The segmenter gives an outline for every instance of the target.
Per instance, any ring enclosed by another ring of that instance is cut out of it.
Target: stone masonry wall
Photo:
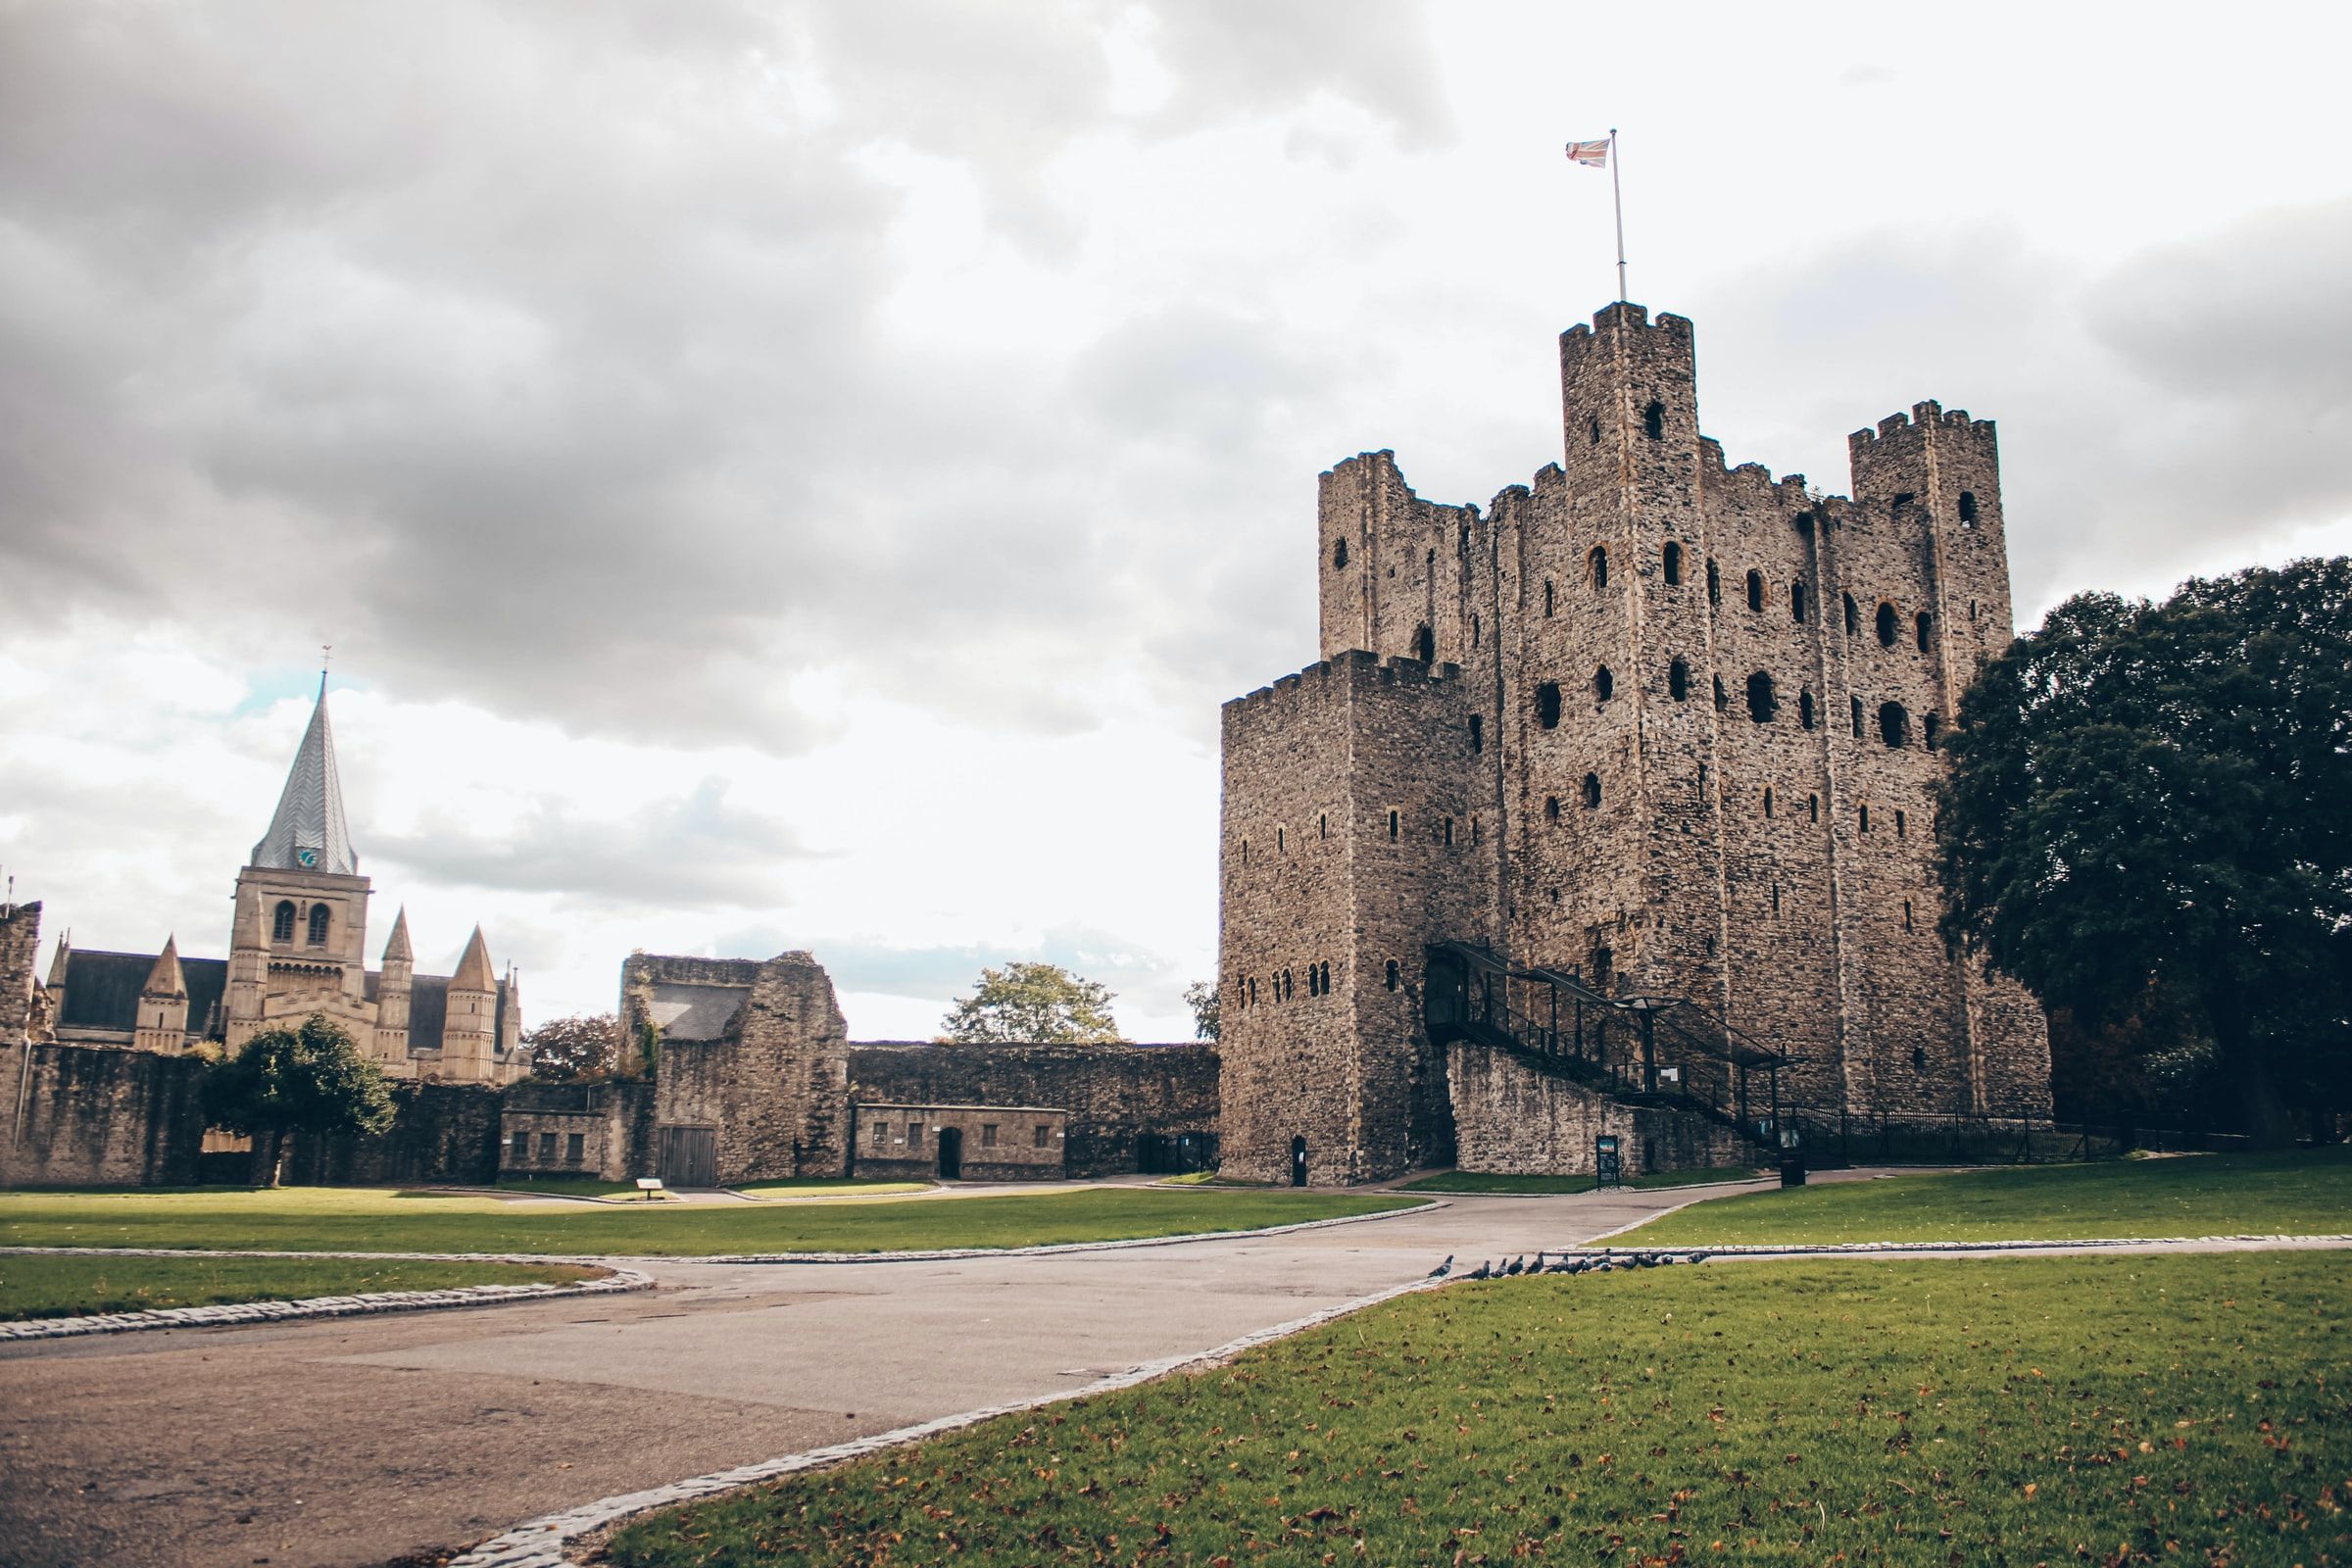
[[[23,905],[0,905],[0,1048],[15,1046],[26,1040],[31,1023],[42,905],[36,902]]]
[[[944,1045],[924,1043],[858,1043],[848,1048],[852,1095],[863,1104],[1052,1107],[1066,1111],[1064,1167],[1072,1178],[1130,1172],[1137,1170],[1139,1139],[1219,1131],[1219,1050],[1213,1045]],[[880,1174],[862,1145],[856,1163],[859,1175]],[[967,1172],[978,1150],[976,1134],[965,1142]]]
[[[952,1131],[959,1138],[959,1180],[989,1182],[1060,1179],[1065,1176],[1066,1115],[1060,1109],[1012,1105],[913,1105],[858,1102],[856,1117],[858,1133],[853,1171],[861,1178],[898,1180],[930,1179],[941,1174],[944,1136]]]
[[[489,1085],[402,1082],[394,1085],[398,1115],[390,1132],[373,1137],[288,1135],[284,1181],[301,1185],[493,1185],[499,1174],[502,1091]],[[254,1180],[266,1181],[267,1138],[256,1138]]]
[[[1460,1142],[1458,1165],[1462,1170],[1498,1174],[1587,1174],[1595,1170],[1595,1138],[1603,1133],[1619,1137],[1624,1175],[1758,1164],[1760,1157],[1754,1146],[1732,1131],[1695,1114],[1660,1108],[1629,1106],[1506,1053],[1459,1043],[1448,1051]]]
[[[192,1184],[204,1130],[198,1091],[205,1063],[199,1058],[114,1048],[24,1044],[0,1045],[0,1112],[9,1118],[0,1133],[0,1186],[52,1185],[69,1186]]]
[[[656,1125],[712,1125],[717,1131],[717,1179],[721,1183],[843,1174],[847,1160],[848,1058],[846,1028],[831,982],[822,967],[807,953],[788,953],[760,964],[746,1001],[721,1041],[707,1043],[663,1042],[656,1084]],[[659,978],[680,978],[664,967],[676,960],[654,958],[642,965]]]

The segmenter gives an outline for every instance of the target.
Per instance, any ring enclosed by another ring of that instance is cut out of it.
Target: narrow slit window
[[[1424,662],[1434,662],[1436,651],[1434,634],[1430,626],[1423,624],[1416,629],[1413,641],[1414,657]]]
[[[1332,558],[1332,564],[1335,569],[1344,569],[1349,564],[1349,554],[1347,540],[1343,536],[1335,542]]]
[[[1792,581],[1790,585],[1790,605],[1792,619],[1801,624],[1806,618],[1806,593],[1804,585],[1801,581]]]
[[[1803,729],[1809,731],[1816,727],[1816,706],[1814,698],[1808,689],[1800,689],[1799,710],[1800,724]]]
[[[1765,586],[1761,572],[1752,568],[1746,575],[1746,601],[1750,612],[1759,612],[1764,608]]]
[[[1857,635],[1859,630],[1859,618],[1858,604],[1849,592],[1843,595],[1843,613],[1845,633],[1849,636]]]
[[[1450,848],[1453,844],[1454,838],[1454,817],[1446,816],[1443,818],[1441,835],[1444,846]]]
[[[1938,751],[1940,726],[1940,717],[1933,712],[1922,716],[1922,733],[1923,743],[1927,751],[1934,752]]]
[[[1589,571],[1592,584],[1596,591],[1608,587],[1608,561],[1605,547],[1595,546],[1589,554]]]
[[[1597,773],[1590,772],[1585,777],[1583,784],[1584,803],[1587,808],[1597,808],[1602,803],[1602,785]]]
[[[1664,426],[1666,408],[1662,401],[1653,400],[1645,408],[1643,416],[1645,436],[1654,441],[1663,439],[1665,431]]]
[[[1958,497],[1958,517],[1964,527],[1973,527],[1979,518],[1978,504],[1973,492],[1963,490]]]
[[[1596,417],[1589,421],[1590,444],[1596,445],[1600,442],[1602,433],[1600,424]]]
[[[1706,582],[1707,596],[1710,606],[1719,606],[1721,602],[1721,583],[1719,565],[1712,558],[1706,562]]]
[[[1669,541],[1664,545],[1662,560],[1664,579],[1668,586],[1680,585],[1682,580],[1682,546],[1677,542]]]
[[[1781,912],[1781,886],[1776,883],[1771,886],[1771,896],[1772,911],[1777,918]]]
[[[1818,794],[1810,794],[1808,798],[1808,817],[1811,822],[1818,823],[1819,817],[1819,799]]]
[[[1896,640],[1898,633],[1898,615],[1891,603],[1882,602],[1876,612],[1876,630],[1878,639],[1883,646],[1891,647]]]
[[[1400,834],[1400,811],[1396,808],[1391,808],[1388,813],[1388,822],[1389,836],[1392,841],[1399,840]]]
[[[1866,804],[1859,807],[1858,811],[1858,819],[1859,831],[1866,834],[1870,832],[1870,808]]]
[[[1328,813],[1319,813],[1318,820],[1318,839],[1328,839]]]
[[[1468,718],[1468,731],[1471,747],[1474,753],[1483,753],[1483,716],[1474,714]]]
[[[1540,726],[1547,730],[1557,727],[1562,709],[1560,686],[1555,682],[1543,682],[1537,688],[1537,710]]]
[[[1552,796],[1545,798],[1544,807],[1544,813],[1547,820],[1556,822],[1560,815],[1560,805],[1558,797]]]
[[[1613,695],[1613,675],[1609,667],[1604,664],[1596,667],[1592,680],[1592,688],[1597,702],[1607,703]]]
[[[1895,830],[1899,839],[1907,837],[1907,815],[1905,809],[1897,808],[1894,814]]]
[[[1778,712],[1773,679],[1768,672],[1756,671],[1749,676],[1746,684],[1747,704],[1752,721],[1760,724],[1771,722]]]
[[[1386,960],[1384,977],[1385,987],[1388,991],[1395,992],[1400,987],[1400,969],[1398,961],[1393,958]]]
[[[1864,729],[1864,712],[1861,698],[1851,698],[1851,731],[1853,738],[1859,739],[1863,737]]]
[[[1680,702],[1687,700],[1689,689],[1689,666],[1684,659],[1677,657],[1670,662],[1668,672],[1668,692],[1673,701]]]
[[[1762,800],[1762,813],[1765,818],[1770,819],[1774,816],[1775,798],[1772,788],[1768,786],[1763,793]]]
[[[1904,931],[1911,931],[1915,929],[1913,907],[1911,900],[1904,900],[1902,904],[1902,921]]]
[[[1553,583],[1547,579],[1544,582],[1544,615],[1548,618],[1554,613],[1554,602],[1555,596]]]
[[[1932,617],[1927,612],[1921,612],[1915,617],[1915,636],[1917,651],[1925,655],[1931,651],[1932,639]]]

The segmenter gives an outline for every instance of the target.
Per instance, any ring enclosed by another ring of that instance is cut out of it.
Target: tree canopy
[[[1219,1040],[1221,1024],[1220,994],[1216,983],[1200,981],[1187,985],[1183,999],[1194,1014],[1197,1039],[1214,1042]]]
[[[206,1070],[201,1099],[209,1124],[234,1133],[266,1137],[271,1180],[274,1185],[283,1137],[287,1132],[377,1134],[392,1126],[396,1107],[381,1069],[358,1051],[346,1030],[323,1014],[314,1013],[297,1028],[275,1027],[259,1031],[234,1054]]]
[[[612,1012],[552,1018],[523,1035],[529,1054],[532,1078],[550,1082],[597,1082],[614,1075],[617,1064],[618,1022]]]
[[[2238,1097],[2249,1132],[2275,1141],[2289,1132],[2288,1098],[2320,1109],[2343,1104],[2352,1012],[2352,560],[2338,558],[2188,582],[2162,605],[2091,593],[2071,599],[1981,671],[1963,699],[1936,818],[1946,940],[1987,957],[2087,1032],[2159,1016],[2207,1042],[2213,1075]]]
[[[1028,1043],[1065,1044],[1117,1042],[1121,1040],[1111,1011],[1112,994],[1102,985],[1080,978],[1057,965],[1044,962],[1011,962],[1002,968],[984,968],[971,998],[958,998],[944,1021],[940,1042],[963,1044]]]

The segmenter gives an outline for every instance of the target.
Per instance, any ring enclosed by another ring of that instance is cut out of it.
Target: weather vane
[[[325,691],[329,666],[331,660],[331,644],[321,644],[321,680],[320,689],[322,695]]]

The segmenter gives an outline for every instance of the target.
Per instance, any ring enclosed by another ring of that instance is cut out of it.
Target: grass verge
[[[495,1184],[501,1189],[520,1194],[571,1198],[618,1198],[639,1199],[643,1196],[632,1181],[620,1182],[576,1176],[504,1177]]]
[[[779,1197],[806,1196],[857,1195],[880,1197],[927,1191],[939,1184],[913,1180],[872,1180],[853,1178],[807,1178],[736,1184],[732,1190],[757,1196],[772,1195]]]
[[[2341,1386],[2348,1320],[2338,1257],[2283,1254],[2109,1259],[1741,1263],[1472,1285],[1405,1298],[1245,1355],[1217,1370],[1005,1418],[850,1464],[648,1518],[618,1531],[608,1550],[621,1568],[905,1563],[1423,1563],[1753,1561],[1916,1565],[2046,1561],[2343,1562],[2352,1550],[2352,1416]]]
[[[1675,1211],[1616,1240],[1618,1245],[1755,1244],[2158,1237],[2226,1234],[2328,1234],[2352,1232],[2352,1151],[2337,1150],[2271,1154],[2201,1155],[2082,1165],[2015,1167],[1822,1184],[1719,1199]]]
[[[597,1270],[570,1266],[392,1260],[52,1256],[0,1253],[0,1321],[398,1291],[438,1290],[476,1284],[568,1283],[597,1275]]]
[[[1596,1190],[1592,1175],[1504,1175],[1446,1170],[1398,1185],[1397,1191],[1461,1194],[1576,1194]],[[1762,1172],[1750,1166],[1728,1167],[1647,1173],[1630,1178],[1623,1185],[1630,1188],[1650,1189],[1756,1179]]]
[[[999,1248],[1244,1230],[1418,1206],[1412,1197],[1317,1193],[1166,1192],[1114,1188],[920,1202],[528,1204],[496,1198],[367,1189],[287,1188],[276,1190],[215,1190],[160,1195],[142,1191],[0,1193],[0,1242],[12,1245],[398,1251],[520,1252],[603,1255],[680,1255],[795,1250],[857,1252],[953,1248]]]

